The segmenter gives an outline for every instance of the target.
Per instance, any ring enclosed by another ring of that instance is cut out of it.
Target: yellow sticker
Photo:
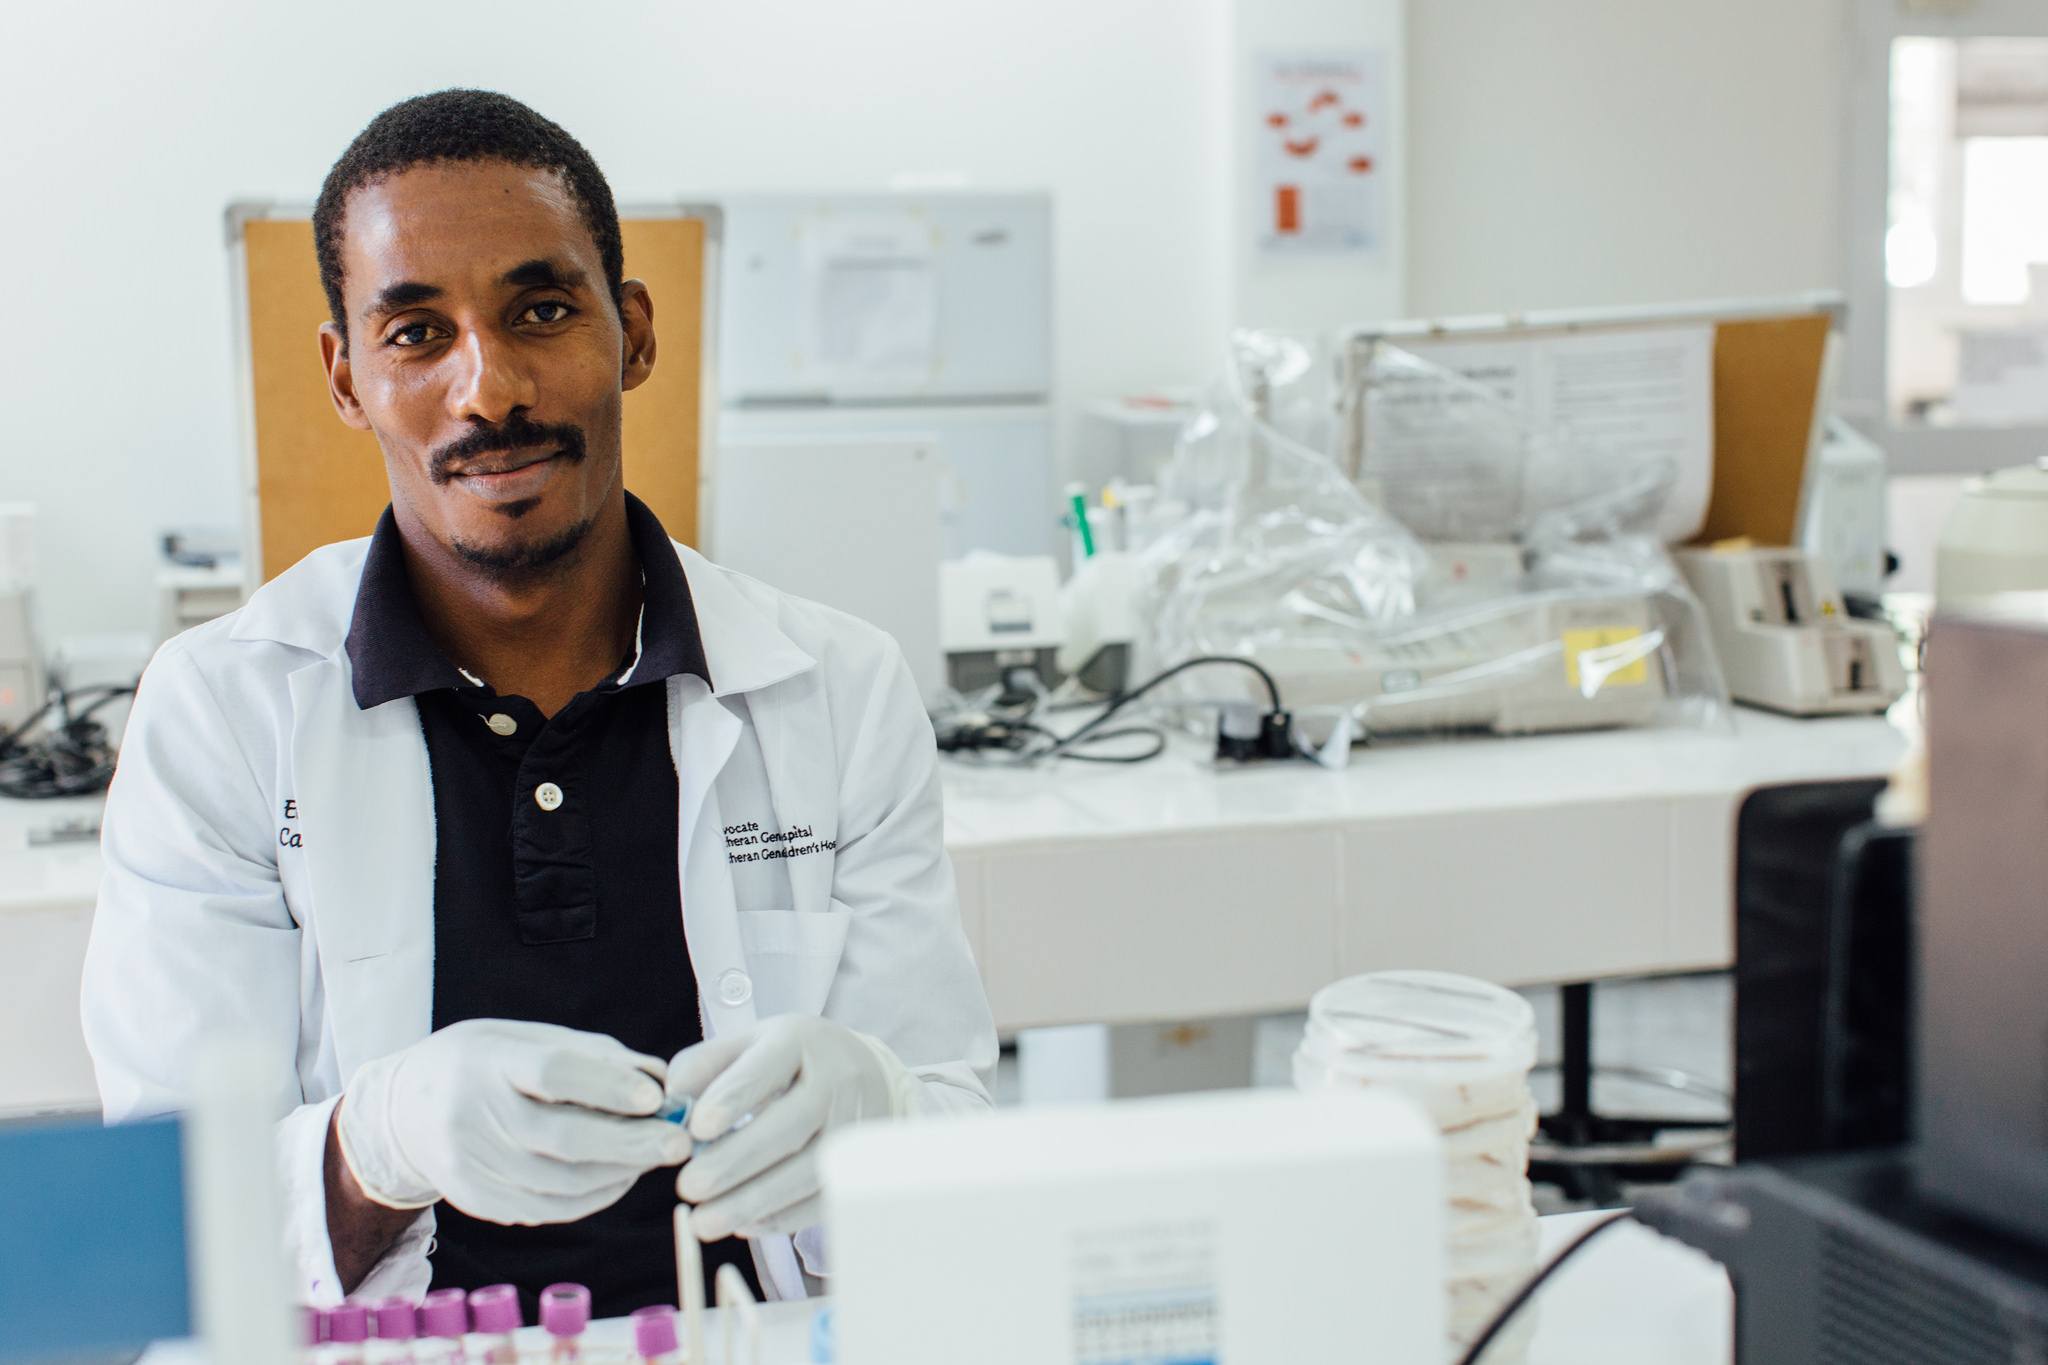
[[[1581,691],[1581,659],[1585,660],[1587,672],[1592,675],[1594,692],[1605,686],[1637,686],[1649,683],[1648,658],[1650,650],[1638,643],[1644,634],[1639,628],[1617,626],[1565,631],[1562,637],[1569,687]]]

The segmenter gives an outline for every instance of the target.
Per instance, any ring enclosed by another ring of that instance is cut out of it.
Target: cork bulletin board
[[[245,425],[254,581],[268,581],[318,546],[368,534],[389,498],[383,459],[372,434],[346,427],[333,410],[319,356],[317,331],[328,315],[314,256],[309,212],[239,205],[229,211],[229,241],[244,366]],[[621,210],[626,276],[646,282],[655,304],[659,356],[649,381],[625,397],[623,431],[625,484],[654,510],[673,537],[694,544],[699,528],[700,480],[715,404],[708,363],[715,350],[714,303],[719,220],[715,207]]]
[[[1835,320],[1825,313],[1722,321],[1716,325],[1714,369],[1715,456],[1712,500],[1697,544],[1745,536],[1764,546],[1789,546],[1797,543],[1797,522],[1829,336]]]

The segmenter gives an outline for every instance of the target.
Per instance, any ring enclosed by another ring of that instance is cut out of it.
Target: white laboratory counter
[[[34,801],[0,799],[0,1041],[0,1106],[0,1116],[24,1111],[97,1109],[99,1102],[79,1019],[79,982],[100,870],[97,840],[31,847],[29,834],[69,822],[97,822],[101,805],[96,797]]]
[[[1071,1023],[1135,1023],[1298,1010],[1318,987],[1355,972],[1396,967],[1453,970],[1508,984],[1536,984],[1728,967],[1733,957],[1733,838],[1739,803],[1753,789],[1787,781],[1883,777],[1905,751],[1904,733],[1882,718],[1799,720],[1739,709],[1732,731],[1631,731],[1509,739],[1484,738],[1359,749],[1341,773],[1300,764],[1217,773],[1192,742],[1149,764],[1124,767],[1070,762],[1032,770],[946,763],[947,843],[960,878],[962,909],[1002,1028]]]
[[[1527,1365],[1728,1365],[1732,1358],[1732,1295],[1725,1274],[1708,1258],[1630,1223],[1606,1232],[1556,1275],[1533,1303],[1539,1321]],[[803,1365],[810,1360],[809,1341],[814,1302],[764,1304],[760,1310],[763,1333],[760,1365]],[[1546,1258],[1598,1215],[1567,1215],[1541,1220]],[[144,1358],[144,1365],[204,1365],[204,1353],[191,1343],[156,1346]],[[587,1342],[592,1346],[629,1342],[627,1322],[616,1319],[594,1324]],[[723,1314],[712,1314],[707,1365],[728,1365],[723,1349]],[[537,1348],[546,1342],[536,1328],[527,1331]],[[975,1359],[972,1349],[962,1349],[961,1360]]]
[[[1733,828],[1742,796],[1772,782],[1883,776],[1904,752],[1904,735],[1881,718],[1798,721],[1740,709],[1732,731],[1635,731],[1513,739],[1478,739],[1360,749],[1342,773],[1301,764],[1218,773],[1191,742],[1144,766],[1063,763],[1028,771],[945,762],[946,840],[958,872],[963,916],[1002,1031],[1072,1023],[1157,1022],[1298,1010],[1321,985],[1359,971],[1393,967],[1448,969],[1516,985],[1727,967],[1732,959]],[[0,1037],[44,1038],[34,1057],[0,1047],[0,1110],[94,1102],[77,1021],[77,980],[100,869],[96,843],[30,848],[28,832],[96,811],[94,801],[0,802]]]

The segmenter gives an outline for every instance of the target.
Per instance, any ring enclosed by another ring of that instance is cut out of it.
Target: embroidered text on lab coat
[[[781,832],[763,832],[758,822],[745,822],[724,827],[729,864],[735,865],[780,859],[790,859],[836,850],[837,840],[817,839],[812,826],[803,825]]]

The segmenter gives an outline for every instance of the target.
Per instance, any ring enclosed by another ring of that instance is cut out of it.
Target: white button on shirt
[[[563,803],[564,795],[560,787],[552,782],[539,784],[534,793],[534,800],[542,810],[551,812],[559,808]]]
[[[507,714],[501,712],[490,715],[486,720],[487,727],[500,737],[510,737],[517,733],[518,723],[514,718]]]
[[[744,1004],[752,995],[751,979],[745,972],[735,969],[728,969],[719,977],[718,988],[719,999],[726,1005],[735,1007]]]

